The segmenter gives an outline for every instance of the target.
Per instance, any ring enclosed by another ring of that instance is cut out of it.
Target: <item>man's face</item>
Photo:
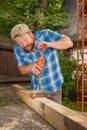
[[[34,42],[34,34],[30,31],[24,35],[17,40],[16,41],[21,47],[28,51],[32,51],[33,50]]]

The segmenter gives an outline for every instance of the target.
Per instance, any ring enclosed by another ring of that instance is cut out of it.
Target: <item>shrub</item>
[[[59,55],[60,63],[62,72],[64,77],[64,82],[62,86],[63,88],[63,99],[67,101],[68,100],[73,100],[73,102],[76,98],[76,78],[75,77],[73,78],[74,73],[76,66],[75,60],[73,58],[71,61],[69,57],[65,57],[62,50],[61,52],[60,50]]]

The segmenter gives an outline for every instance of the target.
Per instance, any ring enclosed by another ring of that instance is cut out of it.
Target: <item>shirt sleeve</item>
[[[49,28],[48,30],[48,36],[53,40],[58,40],[64,37],[66,36],[63,34],[59,34],[58,32],[50,30]]]
[[[25,64],[24,61],[24,56],[22,52],[22,50],[19,46],[15,45],[14,48],[14,52],[16,60],[18,66],[21,66]]]

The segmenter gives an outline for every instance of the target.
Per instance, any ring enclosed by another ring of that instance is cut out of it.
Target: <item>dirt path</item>
[[[25,104],[21,103],[16,103],[18,104],[12,104],[5,106],[0,106],[0,130],[56,130],[51,126],[50,125],[50,124],[43,119],[34,111]]]

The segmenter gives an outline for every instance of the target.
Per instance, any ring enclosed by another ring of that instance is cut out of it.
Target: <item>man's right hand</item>
[[[39,66],[37,62],[32,63],[27,65],[23,65],[18,67],[20,72],[22,73],[20,74],[24,74],[22,75],[27,74],[28,74],[32,72],[33,73],[37,75],[37,77],[40,73],[41,75],[42,67]]]
[[[36,63],[32,63],[31,68],[32,73],[37,74],[35,75],[40,75],[42,71],[42,67],[41,67],[35,62]]]

